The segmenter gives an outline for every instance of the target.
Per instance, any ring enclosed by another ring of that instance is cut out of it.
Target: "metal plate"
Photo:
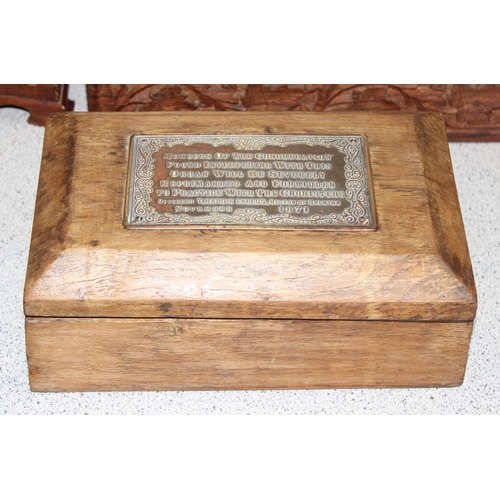
[[[217,227],[333,229],[374,229],[376,224],[366,141],[363,135],[337,136],[308,136],[276,135],[268,136],[177,135],[173,136],[132,136],[125,220],[125,225],[130,228],[199,227]]]

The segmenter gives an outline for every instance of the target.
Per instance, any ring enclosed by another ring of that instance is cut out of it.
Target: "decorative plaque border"
[[[197,135],[143,136],[135,135],[131,141],[132,149],[129,171],[125,221],[127,227],[142,227],[201,226],[208,225],[213,226],[238,225],[256,227],[281,227],[328,228],[340,227],[375,229],[374,202],[368,160],[367,144],[364,136],[360,135],[337,136],[285,135],[262,136],[254,135]],[[346,181],[346,200],[351,203],[342,213],[321,215],[317,214],[305,217],[284,213],[270,215],[262,208],[240,208],[231,213],[212,213],[194,216],[183,213],[160,213],[150,205],[154,185],[153,180],[156,163],[153,155],[162,148],[178,146],[191,146],[197,144],[208,144],[215,148],[222,146],[233,146],[236,151],[259,151],[268,146],[288,147],[293,145],[316,146],[335,148],[341,153],[345,153],[344,173]]]

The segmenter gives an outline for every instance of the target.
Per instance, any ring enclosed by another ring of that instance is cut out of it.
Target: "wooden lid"
[[[476,313],[476,292],[457,195],[443,120],[438,113],[258,113],[173,112],[169,113],[63,113],[50,116],[47,124],[25,290],[25,315],[30,316],[75,317],[152,317],[392,320],[411,321],[471,321]],[[130,140],[133,135],[181,134],[289,134],[330,135],[363,134],[368,142],[378,227],[374,232],[260,229],[199,229],[137,230],[125,228],[123,222]]]

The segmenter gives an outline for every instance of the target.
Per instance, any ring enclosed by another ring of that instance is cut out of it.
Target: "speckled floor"
[[[0,185],[3,215],[0,220],[0,308],[0,414],[500,414],[500,223],[500,143],[451,143],[450,147],[475,276],[479,303],[464,383],[459,388],[280,391],[157,392],[79,393],[33,393],[29,390],[24,337],[24,321],[22,298],[44,129],[27,123],[28,112],[13,108],[0,108]],[[72,84],[69,97],[76,102],[75,111],[86,111],[85,86]]]

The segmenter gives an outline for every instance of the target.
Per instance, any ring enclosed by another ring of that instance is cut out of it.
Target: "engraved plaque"
[[[223,136],[219,135],[175,135],[169,136],[132,136],[126,205],[125,226],[132,228],[175,228],[211,227],[337,229],[375,229],[376,224],[366,141],[363,135],[338,136],[248,135]]]

